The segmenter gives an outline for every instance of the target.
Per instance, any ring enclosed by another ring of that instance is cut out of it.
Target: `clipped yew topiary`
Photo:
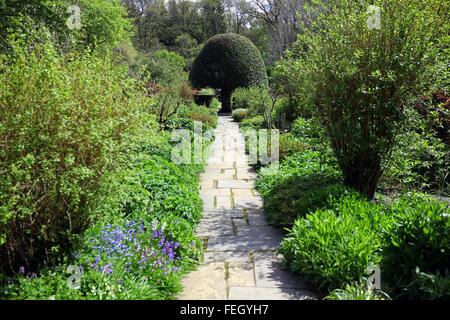
[[[231,105],[230,101],[233,90],[240,87],[267,85],[267,77],[263,60],[259,51],[253,43],[248,39],[242,36],[235,34],[220,34],[209,39],[195,60],[190,73],[189,80],[194,88],[213,87],[221,90],[221,95],[222,109],[219,111],[225,113],[231,112]]]

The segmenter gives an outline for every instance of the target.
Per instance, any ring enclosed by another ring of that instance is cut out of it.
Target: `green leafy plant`
[[[347,284],[344,289],[336,289],[331,292],[330,295],[325,298],[327,300],[391,300],[389,296],[385,292],[378,290],[367,289],[365,284],[354,283],[356,284]]]
[[[420,268],[417,267],[415,271],[413,276],[413,280],[405,289],[408,295],[408,298],[416,300],[448,300],[450,297],[450,275],[448,269],[443,275],[438,271],[434,274],[420,271]]]
[[[327,204],[327,200],[330,195],[339,195],[345,189],[337,187],[331,187],[329,186],[340,182],[340,172],[337,170],[335,162],[323,162],[320,153],[309,150],[305,150],[289,157],[280,165],[278,170],[272,170],[271,167],[260,169],[256,183],[256,187],[263,197],[264,201],[264,208],[267,214],[269,223],[278,226],[291,226],[297,217],[306,215],[310,210]]]
[[[308,93],[308,98],[326,129],[344,177],[345,184],[372,198],[397,135],[403,129],[404,107],[421,89],[421,75],[435,62],[439,49],[435,44],[446,27],[438,12],[448,7],[441,1],[434,1],[423,3],[387,0],[375,1],[382,17],[382,27],[378,29],[368,27],[367,22],[371,15],[366,9],[375,3],[367,1],[338,0],[329,2],[318,3],[311,22],[302,26],[299,38],[297,57],[301,63],[306,74],[304,85]]]
[[[217,125],[218,118],[217,114],[215,110],[202,105],[200,106],[192,102],[189,106],[181,106],[177,112],[177,116],[181,118],[190,119],[201,122],[214,129]]]
[[[434,137],[432,129],[427,126],[421,121],[415,122],[410,120],[408,126],[415,129],[400,133],[398,137],[397,142],[393,148],[390,162],[385,174],[381,181],[382,188],[387,189],[391,188],[404,189],[412,188],[424,191],[430,191],[439,192],[444,195],[450,194],[450,185],[449,181],[450,177],[448,169],[450,162],[450,157],[449,146],[438,138]]]
[[[151,79],[157,83],[162,86],[172,87],[179,86],[184,79],[185,81],[186,75],[183,70],[185,63],[184,58],[175,52],[170,52],[166,50],[159,50],[154,53],[149,60],[147,66],[147,70],[150,74]]]
[[[263,116],[258,115],[258,116],[247,117],[242,120],[239,124],[240,128],[244,129],[247,128],[260,128],[264,126],[264,121],[265,121]]]
[[[233,120],[237,122],[241,122],[243,120],[249,115],[249,111],[246,109],[235,109],[234,111],[233,109],[232,116]]]
[[[288,157],[295,154],[295,153],[304,151],[305,150],[310,148],[309,144],[306,143],[296,138],[296,137],[289,133],[284,133],[286,134],[281,134],[279,137],[279,158],[280,162],[281,162]]]
[[[450,220],[448,216],[449,205],[420,194],[413,194],[404,196],[392,204],[396,222],[385,226],[382,231],[383,243],[381,250],[383,257],[381,267],[385,281],[391,286],[396,296],[401,297],[409,297],[409,284],[414,281],[417,267],[422,272],[434,274],[439,271],[441,275],[446,274],[450,261]],[[417,299],[417,294],[412,296]]]
[[[31,269],[53,257],[57,257],[68,248],[75,235],[86,229],[95,218],[95,209],[102,200],[99,190],[106,174],[116,169],[120,162],[122,152],[135,146],[135,141],[155,130],[154,121],[148,114],[141,112],[141,108],[149,103],[148,98],[136,90],[136,81],[128,78],[125,68],[114,66],[108,58],[99,58],[96,54],[80,56],[76,55],[60,56],[50,41],[31,47],[20,40],[14,40],[15,55],[12,60],[0,59],[0,115],[2,122],[0,129],[0,169],[2,176],[0,183],[0,244],[2,271],[17,272],[19,265],[26,265]],[[42,37],[50,36],[44,32]]]
[[[345,284],[349,284],[353,282],[365,282],[368,266],[380,264],[381,256],[378,250],[381,245],[381,238],[378,234],[381,229],[390,223],[389,212],[386,207],[374,204],[366,200],[358,192],[350,195],[345,195],[337,199],[331,199],[331,209],[320,209],[312,213],[307,214],[305,218],[296,220],[288,235],[284,238],[279,251],[283,254],[287,265],[291,271],[301,272],[310,283],[329,290],[340,288]]]

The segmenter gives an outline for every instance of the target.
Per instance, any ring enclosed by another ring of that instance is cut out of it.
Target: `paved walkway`
[[[200,182],[201,187],[200,194],[204,204],[203,217],[197,228],[196,233],[203,241],[204,253],[203,260],[197,270],[189,273],[183,280],[184,291],[178,299],[189,300],[215,299],[220,300],[252,300],[314,299],[315,295],[301,282],[299,276],[281,269],[281,257],[275,255],[283,236],[284,232],[267,225],[264,215],[262,198],[253,187],[256,173],[248,164],[248,157],[245,153],[245,142],[237,123],[232,122],[231,117],[221,116],[215,131],[216,139],[211,146],[210,159]]]

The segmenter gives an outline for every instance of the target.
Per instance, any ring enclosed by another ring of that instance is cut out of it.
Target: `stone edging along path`
[[[200,182],[200,195],[203,201],[203,217],[196,230],[196,235],[202,239],[204,250],[203,260],[197,269],[188,274],[182,282],[185,291],[177,298],[183,300],[201,300],[205,299],[216,300],[292,300],[315,299],[316,295],[302,282],[299,276],[281,269],[281,257],[275,255],[283,236],[283,231],[267,225],[264,215],[262,199],[253,186],[257,174],[248,164],[248,157],[245,153],[245,140],[238,127],[229,116],[220,116],[215,132],[216,138],[210,148],[210,157]]]

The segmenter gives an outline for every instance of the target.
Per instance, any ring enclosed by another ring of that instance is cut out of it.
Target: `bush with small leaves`
[[[246,109],[235,109],[234,111],[233,109],[232,116],[233,120],[237,122],[241,122],[243,120],[249,115],[249,111]]]
[[[252,86],[267,85],[267,77],[263,60],[259,51],[253,43],[248,39],[240,35],[230,33],[217,35],[208,40],[193,63],[189,78],[193,87],[198,89],[206,87],[221,89],[222,112],[231,112],[230,97],[235,88]]]

